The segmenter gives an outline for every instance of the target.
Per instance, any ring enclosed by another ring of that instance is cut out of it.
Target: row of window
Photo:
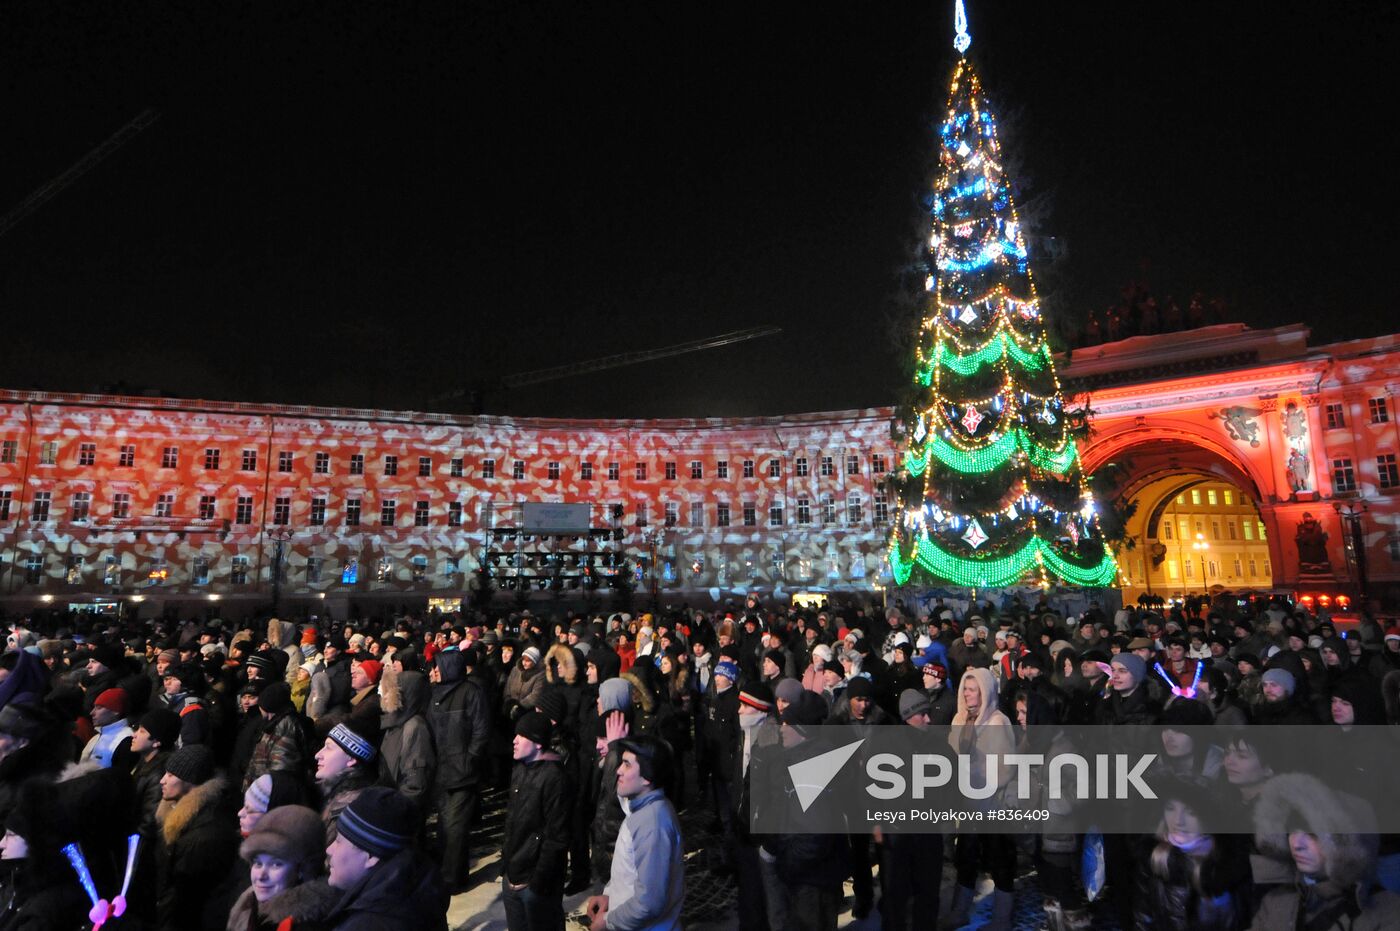
[[[205,471],[218,471],[223,467],[223,449],[210,447],[203,450],[202,466]],[[96,443],[80,443],[78,449],[77,466],[92,466],[96,464],[97,448]],[[39,464],[57,465],[59,444],[56,440],[41,443]],[[164,446],[161,451],[160,468],[179,468],[180,450],[179,446]],[[239,470],[255,473],[258,468],[259,450],[243,449],[239,461]],[[134,468],[136,461],[136,446],[128,444],[120,446],[117,467]],[[0,448],[0,463],[15,463],[18,455],[18,440],[5,440]],[[316,452],[313,456],[313,474],[330,474],[332,465],[330,453]],[[290,474],[295,468],[295,452],[281,450],[277,455],[277,472]],[[817,473],[825,478],[836,475],[835,459],[831,455],[818,458]],[[399,476],[400,456],[384,455],[382,465],[383,475]],[[351,454],[348,460],[348,474],[361,476],[365,471],[365,455]],[[421,477],[433,476],[433,459],[427,455],[417,457],[417,474]],[[484,478],[496,478],[497,459],[487,458],[481,461],[480,475]],[[808,477],[812,472],[808,457],[797,457],[793,463],[797,477]],[[888,468],[884,454],[873,454],[870,458],[872,474],[883,474]],[[526,479],[527,461],[515,458],[511,467],[512,479]],[[860,456],[852,454],[846,457],[846,474],[861,475]],[[771,478],[782,477],[783,459],[775,458],[767,462],[767,475]],[[555,481],[561,477],[562,462],[553,460],[546,463],[546,477]],[[689,473],[691,479],[703,479],[705,469],[703,460],[690,460]],[[663,462],[663,474],[666,480],[677,480],[679,472],[677,461]],[[464,477],[464,461],[461,457],[449,460],[449,476]],[[594,480],[594,462],[584,461],[579,463],[579,479]],[[716,477],[721,480],[730,478],[730,461],[720,460],[715,463]],[[606,464],[607,480],[620,481],[621,463],[613,461]],[[755,460],[744,459],[740,466],[742,478],[755,478]],[[639,462],[634,465],[635,479],[645,481],[648,476],[648,463]]]
[[[1216,580],[1221,578],[1222,562],[1213,558],[1184,556],[1180,565],[1174,558],[1166,561],[1167,577],[1171,582],[1183,578],[1188,581],[1196,579],[1198,572],[1203,572],[1205,580]],[[1268,558],[1262,559],[1262,573],[1260,572],[1261,562],[1251,555],[1246,558],[1237,555],[1232,558],[1233,575],[1227,577],[1232,580],[1253,579],[1267,579],[1272,577],[1271,566]],[[1248,575],[1244,574],[1247,565]]]
[[[1370,424],[1385,424],[1391,421],[1387,397],[1374,397],[1367,400],[1367,411]],[[1347,426],[1345,407],[1344,403],[1327,403],[1324,408],[1325,428],[1330,429],[1339,429]]]
[[[1222,521],[1217,518],[1212,518],[1209,523],[1209,540],[1237,540],[1241,538],[1245,541],[1255,541],[1257,531],[1257,540],[1263,542],[1267,541],[1263,522],[1252,518],[1241,519],[1231,518],[1226,519],[1223,525],[1226,534],[1222,537]],[[1207,525],[1204,518],[1180,517],[1174,522],[1170,515],[1161,522],[1161,538],[1166,541],[1179,540],[1190,543],[1195,540],[1192,529],[1193,525],[1195,534],[1205,537]]]
[[[68,555],[64,564],[64,583],[71,585],[82,585],[85,579],[86,561],[82,555]],[[227,582],[233,585],[249,584],[250,556],[234,555],[230,558]],[[26,584],[37,585],[44,580],[44,561],[40,555],[29,555],[20,563]],[[191,561],[190,583],[196,585],[207,585],[211,580],[212,559],[200,555]],[[102,562],[104,587],[118,587],[124,584],[121,567],[115,556],[107,556]],[[323,557],[310,556],[304,566],[306,583],[322,583],[327,561]],[[168,565],[163,562],[156,562],[136,580],[149,586],[158,585],[169,577]],[[342,584],[357,584],[359,574],[358,558],[350,557],[339,562],[339,573]],[[411,581],[422,581],[428,576],[428,558],[420,555],[411,557],[407,562]],[[391,557],[381,557],[375,561],[373,569],[375,580],[381,582],[393,580],[394,563]],[[460,574],[460,561],[456,557],[444,560],[443,575],[449,580]],[[279,582],[289,581],[285,560],[276,570]]]
[[[1194,488],[1189,491],[1189,502],[1195,506],[1217,506],[1223,503],[1224,506],[1234,506],[1236,502],[1234,489],[1222,489],[1218,490],[1213,488],[1205,489],[1203,494],[1202,488]],[[1188,494],[1184,492],[1176,496],[1176,505],[1186,505]]]
[[[814,510],[811,498],[796,498],[796,524],[803,525],[815,523],[836,524],[840,508],[832,495],[823,495]],[[75,492],[69,501],[68,521],[86,521],[92,517],[92,493]],[[37,523],[51,519],[52,491],[36,491],[31,502],[30,520]],[[255,498],[241,495],[236,497],[232,524],[251,525],[255,520]],[[274,497],[270,523],[284,527],[292,522],[292,498],[288,495]],[[848,524],[860,524],[864,519],[864,499],[858,492],[851,492],[843,503]],[[152,517],[166,519],[176,517],[176,494],[163,492],[157,496]],[[327,523],[328,498],[311,497],[307,524],[318,527]],[[213,495],[199,495],[196,514],[200,521],[219,520],[217,497]],[[112,519],[123,520],[132,518],[131,494],[119,492],[112,494]],[[400,512],[397,499],[379,500],[379,525],[395,526]],[[360,526],[363,515],[363,499],[353,498],[344,500],[344,525]],[[413,526],[430,526],[433,511],[428,499],[413,502]],[[706,525],[706,503],[697,501],[688,504],[689,527],[701,528]],[[889,507],[886,495],[880,491],[873,498],[873,517],[876,524],[887,524]],[[730,527],[734,516],[729,502],[715,503],[714,526]],[[739,507],[742,526],[758,526],[758,504],[747,501]],[[666,527],[680,526],[680,502],[664,502],[663,520]],[[0,522],[11,519],[14,502],[12,489],[0,489]],[[784,502],[778,500],[769,504],[767,519],[768,526],[785,525]],[[447,525],[462,526],[465,506],[459,500],[447,503]],[[648,502],[636,503],[636,526],[649,526]],[[495,516],[491,502],[482,502],[481,526],[491,527]],[[621,504],[613,507],[620,514]]]
[[[1338,494],[1355,492],[1358,488],[1355,468],[1350,457],[1339,457],[1332,460],[1333,491]],[[1397,454],[1388,453],[1376,456],[1378,486],[1382,489],[1400,488],[1400,467],[1397,463]]]

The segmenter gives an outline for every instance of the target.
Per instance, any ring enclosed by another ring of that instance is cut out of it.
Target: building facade
[[[637,421],[512,418],[4,391],[0,399],[0,599],[13,611],[44,603],[141,602],[238,614],[280,601],[340,616],[358,605],[422,606],[430,599],[469,596],[486,568],[497,599],[594,598],[602,602],[624,576],[639,593],[677,602],[814,592],[876,594],[890,581],[883,555],[894,513],[881,481],[897,464],[887,408],[765,418]],[[1400,424],[1395,407],[1400,377],[1400,335],[1311,347],[1301,325],[1263,331],[1224,325],[1074,350],[1061,366],[1063,384],[1094,410],[1093,433],[1080,447],[1087,472],[1109,471],[1121,501],[1137,503],[1120,558],[1125,599],[1244,589],[1355,596],[1364,576],[1373,594],[1393,598],[1400,583]],[[586,504],[586,518],[566,528],[527,524],[527,504]]]

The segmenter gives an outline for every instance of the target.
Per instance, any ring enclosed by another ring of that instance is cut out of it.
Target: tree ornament
[[[974,549],[977,549],[989,539],[987,535],[976,518],[972,518],[969,522],[966,532],[962,535],[962,539],[970,546]]]
[[[975,434],[978,428],[985,418],[974,406],[969,406],[961,419],[961,422],[965,428],[968,434]]]

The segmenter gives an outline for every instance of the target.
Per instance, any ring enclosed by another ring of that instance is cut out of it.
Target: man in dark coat
[[[436,654],[430,676],[433,692],[427,715],[437,751],[437,768],[435,791],[442,876],[450,894],[463,890],[468,881],[470,830],[479,800],[478,788],[483,772],[491,725],[488,699],[466,675],[468,659],[459,649],[449,648]]]
[[[183,931],[220,926],[228,917],[210,914],[209,903],[227,899],[223,886],[230,878],[237,855],[239,835],[236,819],[224,803],[225,780],[215,775],[213,756],[206,747],[196,745],[180,748],[167,759],[166,772],[161,781],[162,801],[156,813],[160,825],[156,855],[158,875],[157,922],[161,931]]]
[[[328,884],[342,895],[324,926],[335,931],[446,931],[446,915],[449,903],[438,874],[414,849],[412,843],[421,823],[416,805],[391,788],[375,786],[365,790],[337,817],[335,838],[327,847]]]
[[[504,828],[501,853],[503,898],[509,931],[533,931],[564,926],[563,894],[570,835],[573,788],[560,756],[552,750],[554,724],[544,713],[536,711],[523,715],[517,723],[513,747],[514,767]]]

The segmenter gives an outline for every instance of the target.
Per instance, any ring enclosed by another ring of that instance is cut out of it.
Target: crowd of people
[[[0,667],[0,931],[92,926],[175,929],[445,929],[449,898],[472,887],[474,861],[485,859],[480,801],[493,788],[508,793],[499,851],[499,895],[510,931],[562,930],[565,898],[584,895],[591,931],[681,928],[687,858],[679,811],[707,829],[703,863],[735,885],[743,931],[834,930],[851,882],[854,919],[877,913],[883,929],[960,927],[970,919],[978,878],[991,876],[990,928],[1010,928],[1023,866],[1034,865],[1047,928],[1089,928],[1096,912],[1128,929],[1400,928],[1400,838],[1375,832],[1374,814],[1348,785],[1324,784],[1250,736],[1268,724],[1400,725],[1400,634],[1364,617],[1341,637],[1329,619],[1279,601],[1062,616],[1048,604],[902,610],[766,608],[754,599],[726,610],[565,617],[430,615],[369,622],[125,620],[54,614],[13,623]],[[1013,744],[1063,725],[1162,724],[1164,763],[1173,777],[1156,834],[1085,837],[1052,822],[1022,834],[880,832],[756,834],[752,819],[754,762],[809,756],[823,723],[860,728],[964,726]],[[1224,806],[1254,808],[1288,830],[1235,836],[1218,830]],[[1102,844],[1107,880],[1101,895],[1082,870],[1087,846]],[[1203,747],[1185,729],[1216,724],[1222,737]],[[1358,785],[1387,777],[1359,764]],[[956,879],[940,890],[947,860]]]

